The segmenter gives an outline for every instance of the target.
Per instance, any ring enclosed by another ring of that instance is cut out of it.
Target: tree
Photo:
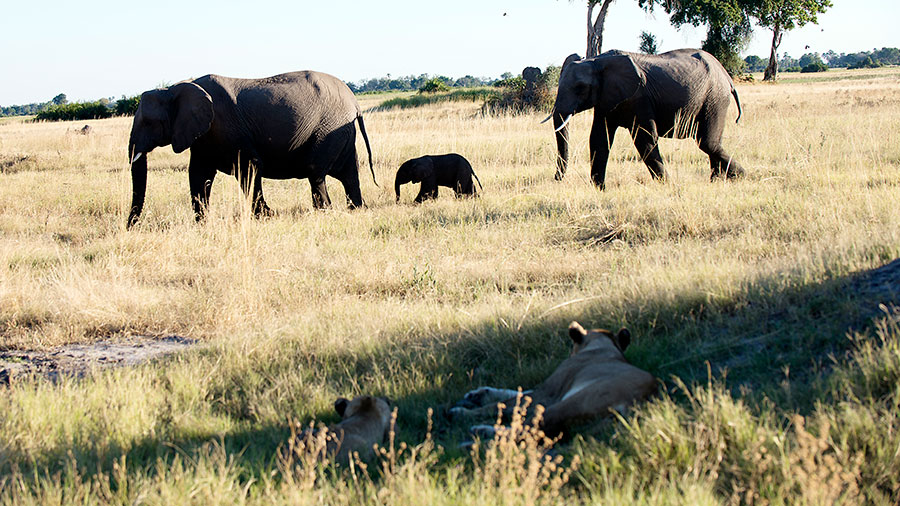
[[[831,0],[755,0],[751,8],[752,16],[756,18],[760,26],[771,29],[773,33],[769,62],[764,75],[764,81],[771,81],[776,79],[778,67],[776,52],[785,32],[801,27],[808,23],[817,24],[817,14],[824,13],[827,8],[832,6]]]
[[[745,70],[749,72],[756,72],[763,71],[765,68],[767,60],[755,55],[749,55],[744,59],[745,63]]]
[[[67,96],[63,93],[60,94],[56,96],[51,100],[54,105],[63,105],[68,103]]]
[[[603,29],[609,6],[615,0],[587,0],[587,38],[586,57],[599,56],[602,45]],[[596,18],[594,18],[594,9],[597,5],[601,5]]]
[[[688,24],[707,27],[707,35],[701,47],[715,56],[732,76],[743,71],[744,61],[740,57],[740,52],[749,42],[752,28],[750,17],[751,8],[758,0],[638,0],[639,6],[651,12],[656,5],[663,8],[670,17],[670,21],[675,27]]]
[[[642,53],[647,54],[656,54],[658,51],[657,41],[655,36],[651,33],[646,31],[642,31],[639,37],[640,43],[639,49]]]

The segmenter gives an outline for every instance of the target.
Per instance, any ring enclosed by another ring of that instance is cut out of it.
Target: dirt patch
[[[91,344],[76,344],[59,347],[48,351],[36,351],[20,350],[0,351],[0,385],[11,384],[17,377],[30,376],[43,376],[53,380],[62,375],[82,376],[93,370],[112,367],[133,366],[152,359],[182,351],[196,344],[198,341],[178,336],[171,336],[163,338],[155,338],[143,336],[136,336],[127,339],[99,342]]]

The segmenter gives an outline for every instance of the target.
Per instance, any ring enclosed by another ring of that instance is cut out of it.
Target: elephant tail
[[[483,188],[483,186],[481,182],[476,173],[472,169],[472,175],[475,179],[477,181],[478,185],[482,192],[484,191]]]
[[[742,115],[742,110],[740,100],[736,89],[733,85],[732,88],[732,94],[734,97],[736,104],[738,108],[738,116],[736,120],[736,124],[737,123],[739,122]]]
[[[365,142],[366,147],[368,155],[370,170],[372,174],[375,185],[380,188],[375,177],[374,168],[372,160],[372,153],[368,137],[366,131],[363,118],[361,114],[359,114],[356,119],[358,121],[361,133]]]

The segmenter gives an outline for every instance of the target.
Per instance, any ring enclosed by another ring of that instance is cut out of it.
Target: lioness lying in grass
[[[532,390],[523,391],[523,395],[530,397],[535,405],[542,405],[545,409],[540,426],[548,437],[554,437],[563,433],[573,424],[609,414],[611,410],[622,412],[630,405],[649,396],[657,390],[657,382],[653,375],[628,363],[622,354],[630,342],[630,332],[623,328],[617,334],[601,329],[586,331],[578,322],[572,322],[569,327],[569,335],[573,342],[572,352],[543,383]],[[504,405],[504,417],[511,416],[519,391],[489,387],[482,387],[467,393],[450,411],[451,417],[487,417],[498,413],[498,404]],[[473,426],[472,431],[489,437],[493,435],[493,426]]]

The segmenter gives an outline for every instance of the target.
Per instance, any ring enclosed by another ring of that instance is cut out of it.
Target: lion
[[[386,398],[365,395],[357,397],[351,400],[341,397],[335,401],[334,408],[342,418],[340,422],[328,426],[324,457],[346,465],[355,453],[362,461],[370,460],[374,455],[374,445],[385,443],[393,427],[392,420],[392,402]],[[300,434],[300,439],[306,439],[318,433],[310,429]]]
[[[653,375],[627,362],[623,354],[630,342],[630,332],[624,328],[615,333],[602,329],[585,330],[578,322],[573,321],[567,330],[573,343],[572,352],[543,383],[531,390],[523,391],[522,395],[530,397],[533,404],[545,407],[539,426],[548,437],[567,436],[566,432],[573,425],[608,415],[614,410],[623,413],[631,405],[652,395],[657,389],[657,380]],[[487,417],[498,413],[498,404],[503,406],[503,417],[510,417],[520,391],[487,387],[482,387],[469,392],[450,411],[450,417]],[[480,425],[472,427],[472,432],[493,437],[493,427]]]

